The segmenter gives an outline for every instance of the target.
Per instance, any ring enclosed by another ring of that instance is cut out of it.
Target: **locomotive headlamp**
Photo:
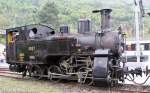
[[[74,45],[78,48],[82,46],[79,44]]]

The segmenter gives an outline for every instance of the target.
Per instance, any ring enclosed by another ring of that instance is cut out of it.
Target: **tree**
[[[59,13],[57,8],[54,2],[48,2],[43,6],[45,7],[41,7],[43,8],[39,11],[39,21],[42,23],[50,24],[55,25],[59,24],[58,23],[58,13]]]
[[[0,14],[0,20],[1,18],[0,25],[0,29],[5,29],[9,24],[9,20],[4,16]]]

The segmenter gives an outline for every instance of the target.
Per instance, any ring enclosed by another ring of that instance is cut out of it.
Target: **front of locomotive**
[[[110,14],[112,10],[110,9],[103,9],[101,10],[97,10],[93,13],[100,12],[101,16],[101,31],[96,33],[95,36],[95,51],[94,55],[95,55],[94,59],[93,70],[93,77],[94,83],[98,83],[99,84],[103,82],[107,83],[108,84],[117,84],[119,80],[120,81],[124,81],[123,69],[124,68],[120,66],[121,58],[121,54],[123,53],[124,49],[124,44],[125,46],[124,39],[125,36],[121,29],[121,27],[119,27],[118,31],[111,31],[109,25],[110,27]]]

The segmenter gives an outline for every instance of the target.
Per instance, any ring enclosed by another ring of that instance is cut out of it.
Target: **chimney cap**
[[[105,8],[107,9],[101,9],[100,12],[106,11],[111,12],[112,10],[113,9],[109,9]]]
[[[111,12],[112,10],[113,9],[105,8],[103,9],[98,10],[94,10],[91,12],[96,13],[106,11]]]

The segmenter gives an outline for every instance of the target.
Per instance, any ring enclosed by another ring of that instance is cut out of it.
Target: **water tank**
[[[69,26],[67,25],[62,25],[64,26],[60,26],[60,32],[63,33],[69,33]]]
[[[78,33],[83,33],[90,32],[91,28],[91,23],[90,25],[91,21],[90,19],[79,19],[78,24]]]

